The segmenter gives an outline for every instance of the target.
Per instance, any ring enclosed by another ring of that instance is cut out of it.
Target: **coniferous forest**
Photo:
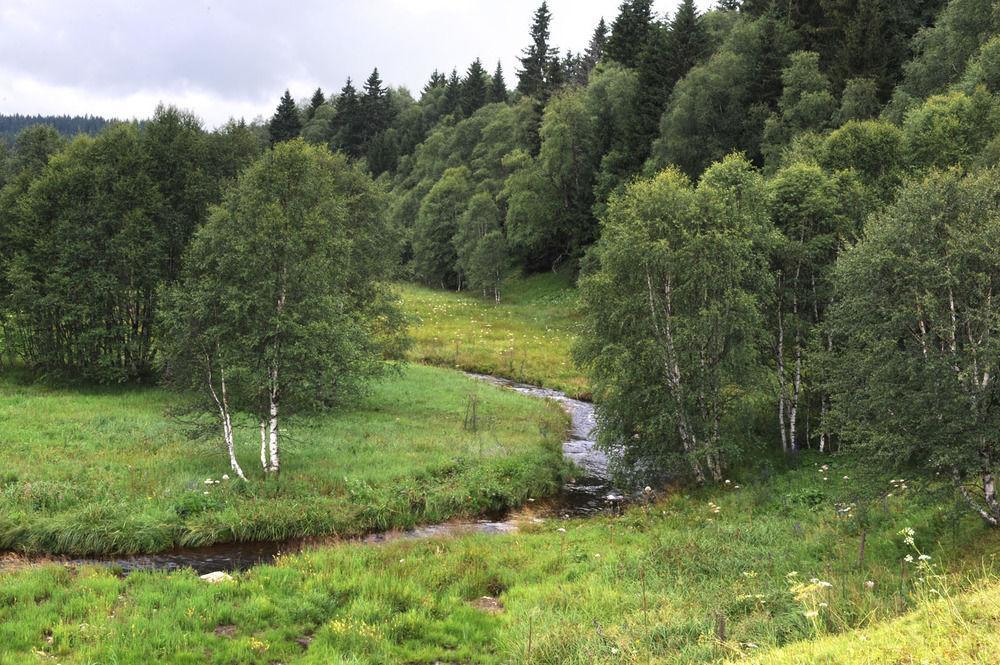
[[[527,22],[515,72],[481,59],[432,71],[420,91],[392,86],[387,67],[319,87],[307,100],[276,90],[273,117],[207,128],[193,113],[165,104],[139,123],[87,118],[0,116],[0,214],[0,423],[7,420],[0,492],[0,583],[0,663],[34,653],[67,662],[463,662],[994,662],[1000,650],[995,557],[1000,540],[1000,214],[1000,5],[994,0],[720,0],[706,12],[685,0],[663,15],[647,0],[627,0],[595,25],[585,50],[565,51],[552,38],[553,13],[543,1]],[[178,572],[115,576],[99,565],[83,574],[39,563],[39,556],[116,557],[250,541],[306,552],[226,577],[219,588]],[[453,535],[372,546],[325,541],[486,517],[515,515],[517,535]],[[566,427],[600,452],[604,510],[581,517],[553,499],[597,472],[561,460]],[[560,391],[547,403],[460,376],[457,369]],[[593,431],[577,432],[579,415],[567,403],[594,410]],[[139,645],[113,619],[119,602]]]

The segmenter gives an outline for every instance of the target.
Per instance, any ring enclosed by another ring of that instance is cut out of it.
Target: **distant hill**
[[[0,140],[8,143],[12,142],[20,131],[29,126],[37,124],[43,124],[52,126],[61,134],[71,137],[79,133],[94,134],[98,132],[111,121],[99,116],[72,116],[62,115],[58,116],[26,115],[17,114],[11,115],[0,115]]]

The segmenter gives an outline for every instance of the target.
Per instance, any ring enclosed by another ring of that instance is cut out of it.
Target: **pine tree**
[[[315,114],[316,110],[326,102],[326,98],[321,88],[318,87],[311,98],[310,106],[307,112],[307,117],[311,120]]]
[[[717,8],[722,11],[739,11],[741,4],[741,0],[717,0]]]
[[[503,72],[502,65],[498,59],[497,66],[492,78],[489,97],[491,102],[498,103],[507,102],[508,92]]]
[[[607,57],[627,67],[636,68],[651,31],[652,19],[651,0],[626,0],[621,4],[619,15],[613,23],[605,51]]]
[[[582,85],[586,84],[590,74],[601,59],[606,48],[608,36],[608,29],[604,18],[602,16],[592,36],[589,44],[581,59],[580,75],[583,79],[577,82]]]
[[[461,111],[461,81],[457,73],[457,69],[453,68],[445,87],[444,109],[443,110],[444,115],[448,115]]]
[[[489,94],[486,70],[482,66],[480,59],[476,58],[469,67],[466,76],[461,85],[461,108],[465,116],[470,116],[477,110],[487,103]]]
[[[523,55],[519,59],[522,68],[518,73],[519,80],[517,89],[521,94],[541,100],[546,100],[551,90],[547,76],[551,71],[551,62],[558,59],[558,53],[549,46],[549,28],[551,20],[551,14],[544,0],[535,13],[531,31],[531,44],[523,51]]]
[[[287,88],[269,124],[269,132],[271,145],[296,138],[301,130],[301,121],[297,107]]]
[[[352,157],[360,157],[362,152],[361,113],[358,95],[349,77],[335,104],[336,113],[331,122],[331,133],[333,137],[333,147],[342,151]]]

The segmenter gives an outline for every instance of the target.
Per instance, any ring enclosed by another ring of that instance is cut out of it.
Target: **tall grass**
[[[166,416],[174,397],[158,389],[56,389],[26,382],[11,375],[0,379],[0,422],[4,422],[4,444],[0,448],[0,549],[71,554],[148,552],[228,541],[276,540],[333,534],[350,535],[502,510],[556,490],[562,468],[560,443],[567,420],[557,407],[435,368],[412,367],[380,384],[362,403],[333,414],[289,420],[286,436],[287,448],[281,478],[265,480],[259,470],[251,473],[249,483],[221,479],[228,471],[225,454],[216,438],[191,440],[184,425]],[[245,470],[259,469],[256,430],[248,422],[240,437],[239,455]],[[466,401],[475,392],[482,426],[474,433],[463,426]]]
[[[522,279],[511,279],[505,285],[503,300],[498,304],[479,298],[474,294],[439,291],[406,284],[397,285],[405,308],[415,322],[411,330],[414,342],[409,355],[414,361],[494,375],[564,391],[575,397],[588,397],[589,391],[586,378],[573,364],[570,356],[578,321],[576,292],[567,276],[549,273]]]

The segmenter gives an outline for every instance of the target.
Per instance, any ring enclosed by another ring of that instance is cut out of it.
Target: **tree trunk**
[[[220,413],[220,420],[222,424],[224,439],[231,468],[238,477],[245,482],[246,478],[235,454],[235,447],[231,416],[228,405],[228,400],[224,372],[220,369],[220,384],[221,398],[215,389],[211,367],[209,359],[208,380],[208,387]]]
[[[279,440],[278,413],[278,375],[277,368],[272,365],[271,374],[271,388],[269,394],[268,446],[269,460],[267,468],[267,472],[272,473],[278,473],[280,469]]]

